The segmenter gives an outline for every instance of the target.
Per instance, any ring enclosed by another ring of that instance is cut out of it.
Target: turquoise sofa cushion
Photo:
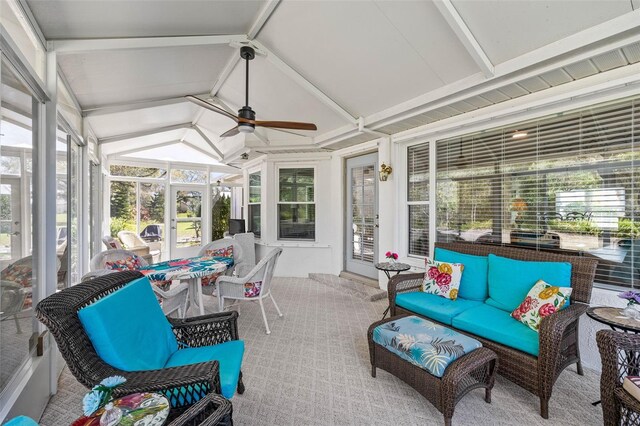
[[[78,315],[81,322],[98,355],[109,365],[125,371],[136,371],[160,369],[164,367],[170,357],[179,348],[171,326],[161,309],[147,278],[143,277],[133,281],[118,290],[79,310]]]
[[[208,346],[182,349],[175,352],[166,363],[165,368],[187,365],[216,360],[219,361],[219,371],[222,393],[225,398],[232,398],[236,392],[244,351],[244,342],[241,340],[234,340],[212,346]]]
[[[31,418],[24,416],[18,416],[8,421],[5,425],[6,426],[38,426],[38,423],[31,419]]]
[[[524,324],[511,317],[509,313],[487,304],[482,304],[465,311],[454,318],[452,322],[453,327],[524,352],[534,356],[538,356],[539,348],[539,334]]]
[[[427,317],[444,324],[451,325],[453,317],[470,308],[482,304],[482,302],[468,300],[461,298],[454,300],[449,299],[433,294],[418,291],[397,294],[395,304],[405,309],[423,316]]]
[[[485,303],[510,313],[520,305],[536,282],[541,279],[552,285],[562,287],[571,287],[571,278],[572,264],[563,262],[538,262],[517,260],[488,254],[488,280],[489,298]]]
[[[373,332],[373,341],[407,361],[427,371],[434,376],[441,377],[449,364],[466,354],[482,346],[478,340],[466,336],[446,327],[415,316],[410,316],[387,322],[376,327]]]
[[[488,258],[485,256],[478,256],[466,254],[440,248],[435,248],[435,260],[453,263],[460,263],[464,265],[458,296],[460,298],[484,302],[488,297]]]

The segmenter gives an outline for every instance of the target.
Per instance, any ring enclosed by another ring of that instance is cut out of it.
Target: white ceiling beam
[[[267,48],[261,43],[255,40],[251,42],[259,49],[266,53],[266,59],[274,65],[287,76],[293,80],[327,106],[351,123],[355,123],[358,119],[336,102],[284,61]]]
[[[103,115],[137,110],[180,103],[190,103],[184,96],[179,96],[177,97],[160,98],[144,100],[133,102],[120,103],[84,108],[82,111],[84,117],[91,117]],[[209,96],[206,94],[199,95],[195,95],[198,97],[204,97]]]
[[[222,159],[215,156],[203,149],[188,141],[184,140],[183,139],[182,143],[197,151],[210,158],[216,161],[220,161]]]
[[[170,131],[182,129],[191,128],[193,124],[189,123],[182,123],[174,125],[159,127],[151,129],[123,134],[106,137],[97,139],[100,145],[117,142],[125,140],[137,138]]]
[[[156,144],[140,146],[135,148],[128,149],[120,151],[115,151],[108,154],[108,157],[122,156],[134,153],[152,149],[160,148],[180,143],[182,142],[179,140],[172,140]]]
[[[195,46],[210,45],[227,45],[231,43],[246,40],[246,35],[204,35],[202,36],[176,36],[154,37],[112,38],[79,39],[57,40],[50,41],[53,50],[60,54],[82,53],[87,52],[116,50],[139,49]]]
[[[279,4],[281,0],[268,0],[267,2],[260,12],[247,34],[247,38],[251,40],[257,36]]]
[[[224,156],[220,150],[216,147],[213,141],[211,141],[209,137],[196,125],[194,125],[193,128],[211,148],[215,151],[218,156],[218,160],[223,160]]]
[[[433,2],[443,17],[467,51],[486,77],[490,77],[494,75],[495,71],[494,66],[456,9],[450,0],[438,0]]]

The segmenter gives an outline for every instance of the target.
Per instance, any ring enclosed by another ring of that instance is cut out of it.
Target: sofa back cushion
[[[538,262],[517,260],[488,254],[488,282],[489,298],[485,303],[510,313],[517,308],[537,281],[542,280],[552,285],[560,287],[571,287],[571,278],[572,264],[563,262]]]
[[[105,362],[114,367],[126,371],[137,371],[162,369],[170,357],[177,349],[177,342],[171,326],[160,307],[147,278],[143,277],[135,280],[125,286],[78,311],[78,316],[97,353]]]
[[[488,260],[486,256],[478,256],[466,254],[440,248],[435,248],[435,260],[440,261],[454,263],[460,263],[464,265],[458,296],[463,299],[479,301],[485,301],[488,297]]]

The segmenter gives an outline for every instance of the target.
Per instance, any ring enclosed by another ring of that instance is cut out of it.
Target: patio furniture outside
[[[372,377],[376,377],[376,368],[380,368],[394,375],[415,389],[428,400],[444,415],[445,425],[450,426],[456,405],[472,389],[485,388],[485,399],[486,403],[491,403],[491,391],[494,385],[497,362],[497,355],[489,349],[481,347],[461,356],[447,366],[441,378],[431,374],[426,370],[402,358],[374,341],[374,330],[379,326],[394,322],[407,317],[404,315],[390,317],[374,323],[369,327],[368,338],[370,357],[372,368],[371,373]]]
[[[171,405],[170,419],[179,416],[190,406],[211,392],[221,393],[221,385],[219,372],[220,366],[218,361],[210,361],[187,365],[181,365],[161,369],[141,371],[124,371],[107,364],[97,353],[78,316],[78,311],[115,292],[135,280],[144,277],[139,271],[124,271],[93,279],[63,290],[48,297],[39,303],[36,308],[36,316],[50,330],[69,369],[79,382],[90,389],[106,377],[119,375],[128,379],[125,383],[114,389],[114,397],[121,397],[132,393],[145,392],[156,392],[169,397]],[[167,317],[179,346],[177,351],[200,348],[238,340],[237,312],[229,312],[184,319],[175,319]],[[238,393],[244,392],[241,372],[237,386]]]
[[[228,400],[221,396],[211,393],[205,397],[191,407],[167,426],[233,426],[232,413],[232,403]]]
[[[471,255],[486,256],[491,253],[499,256],[526,261],[568,262],[572,264],[571,279],[571,305],[542,319],[539,331],[539,352],[537,357],[491,340],[474,335],[486,347],[496,352],[500,360],[498,373],[502,375],[540,398],[540,410],[542,418],[548,418],[548,405],[556,379],[565,368],[572,364],[577,364],[577,374],[583,374],[579,350],[578,340],[579,319],[587,310],[591,295],[597,260],[533,250],[469,243],[436,243],[435,247]],[[424,273],[396,275],[391,279],[388,290],[392,316],[400,314],[415,314],[396,305],[395,300],[398,293],[418,291],[421,287]]]
[[[596,335],[596,339],[602,362],[602,370],[600,382],[600,389],[604,426],[629,425],[640,425],[640,402],[628,393],[622,386],[625,376],[640,376],[640,334],[623,333],[611,330],[599,330]]]
[[[120,240],[128,250],[136,252],[140,256],[151,255],[151,260],[147,260],[151,263],[160,260],[160,250],[151,250],[151,247],[141,238],[135,233],[130,231],[121,231],[117,233]]]
[[[609,326],[612,330],[635,333],[640,333],[640,321],[626,317],[622,314],[623,308],[607,307],[589,307],[586,313],[589,317],[596,321]]]
[[[217,280],[218,292],[219,311],[223,313],[225,299],[229,299],[241,301],[257,301],[259,302],[267,335],[271,333],[264,308],[263,299],[270,297],[278,313],[279,317],[283,316],[271,292],[273,274],[278,259],[282,252],[281,247],[273,250],[266,256],[251,270],[245,276],[239,277],[220,276]]]

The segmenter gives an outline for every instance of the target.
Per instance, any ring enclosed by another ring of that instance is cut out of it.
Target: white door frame
[[[351,272],[377,280],[378,278],[378,272],[373,265],[378,259],[379,230],[378,225],[379,212],[378,207],[378,197],[379,191],[377,175],[378,165],[378,153],[375,152],[359,156],[346,159],[345,168],[345,192],[346,196],[345,211],[345,240],[344,267],[347,272]],[[353,219],[352,214],[353,208],[352,185],[352,169],[369,165],[373,166],[373,176],[375,187],[374,216],[372,219],[374,223],[373,244],[373,250],[371,262],[353,258]]]

